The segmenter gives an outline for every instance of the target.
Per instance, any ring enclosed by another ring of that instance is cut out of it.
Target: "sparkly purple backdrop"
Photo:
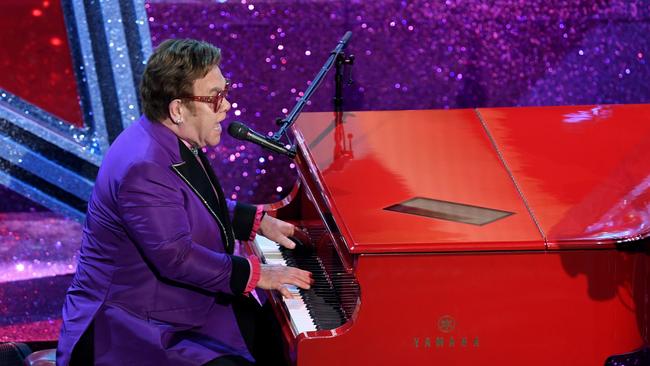
[[[226,123],[236,119],[243,121],[261,132],[276,131],[273,121],[287,112],[320,68],[340,37],[348,30],[354,31],[348,50],[357,57],[352,72],[353,85],[344,90],[346,110],[425,109],[501,106],[592,104],[605,103],[644,103],[650,100],[650,69],[645,65],[650,44],[649,31],[650,1],[542,1],[536,0],[497,2],[473,1],[241,1],[194,2],[150,1],[147,7],[154,46],[167,38],[196,38],[206,40],[222,48],[224,56],[222,70],[238,85],[231,97],[235,107]],[[229,195],[254,202],[276,201],[293,183],[295,175],[285,158],[271,159],[257,147],[238,143],[227,137],[212,156]],[[333,77],[329,75],[306,111],[332,110]]]
[[[262,133],[276,130],[273,121],[291,109],[340,37],[349,29],[354,33],[347,51],[357,56],[351,75],[354,82],[344,90],[345,109],[352,110],[414,109],[617,103],[647,103],[650,99],[650,71],[646,65],[650,46],[650,0],[545,1],[537,0],[501,1],[263,1],[149,1],[146,6],[154,46],[167,38],[189,37],[207,40],[223,49],[222,70],[237,84],[230,98],[234,105],[227,123],[239,119]],[[4,317],[0,340],[53,339],[57,337],[62,294],[70,279],[55,281],[53,276],[73,272],[81,226],[1,188],[0,212],[13,214],[0,217],[0,312]],[[276,201],[289,190],[297,176],[287,158],[273,156],[249,144],[244,145],[225,136],[221,145],[208,151],[228,196],[255,203]],[[305,111],[331,110],[332,76],[330,74]],[[11,212],[32,212],[31,217]]]

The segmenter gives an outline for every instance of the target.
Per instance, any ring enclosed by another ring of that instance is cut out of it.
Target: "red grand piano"
[[[647,239],[650,228],[650,109],[649,105],[591,106],[410,111],[348,112],[336,119],[334,113],[304,113],[293,127],[299,148],[297,162],[301,182],[284,202],[273,206],[278,216],[297,222],[309,232],[314,247],[276,254],[262,241],[254,248],[270,261],[280,260],[313,271],[317,282],[310,291],[300,291],[301,300],[286,301],[275,295],[271,299],[284,331],[288,354],[297,365],[610,365],[647,356],[650,265]]]

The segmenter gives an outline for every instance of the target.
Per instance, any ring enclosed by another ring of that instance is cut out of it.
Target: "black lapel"
[[[223,190],[213,170],[209,161],[201,149],[198,154],[198,155],[204,167],[210,181],[215,188],[217,195],[219,208],[222,212],[226,214],[225,217],[226,221],[228,221],[229,226],[233,226],[232,225],[229,219],[227,203],[224,195]],[[214,193],[212,189],[210,190]]]
[[[177,164],[173,164],[171,167],[201,200],[208,210],[219,224],[223,242],[225,243],[225,248],[228,253],[232,253],[234,248],[234,236],[231,222],[230,221],[226,202],[221,188],[216,179],[209,163],[205,157],[201,155],[201,159],[210,177],[207,176],[196,158],[185,144],[179,139],[179,148],[183,162]],[[211,186],[211,180],[217,193],[217,196]],[[202,155],[202,151],[198,154]]]
[[[225,224],[229,229],[227,232],[228,238],[228,242],[234,243],[230,250],[230,254],[234,248],[234,244],[235,240],[233,227],[231,222],[226,199],[222,188],[219,181],[216,176],[209,161],[201,149],[199,149],[198,155],[208,175],[209,180],[215,188],[214,190],[210,189],[213,194],[215,189],[218,195],[218,199],[217,203],[223,219]]]

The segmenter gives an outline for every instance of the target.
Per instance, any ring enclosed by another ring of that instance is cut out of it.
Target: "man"
[[[88,207],[77,271],[67,294],[63,312],[63,322],[57,355],[57,365],[244,365],[267,360],[254,358],[265,345],[276,344],[278,339],[263,339],[265,330],[259,327],[260,307],[252,291],[255,287],[279,290],[284,296],[291,297],[285,283],[309,289],[311,281],[310,273],[296,268],[260,265],[256,258],[246,258],[236,255],[236,240],[250,240],[258,231],[289,249],[295,245],[288,237],[294,234],[296,227],[265,214],[259,207],[226,200],[217,179],[200,148],[219,144],[222,129],[220,125],[231,105],[226,98],[228,85],[219,68],[220,50],[209,44],[194,40],[167,40],[158,47],[147,63],[140,90],[144,116],[126,130],[116,139],[103,160]]]

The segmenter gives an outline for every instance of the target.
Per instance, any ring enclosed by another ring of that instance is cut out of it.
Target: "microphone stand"
[[[343,107],[342,89],[343,91],[343,73],[344,65],[353,65],[354,61],[354,55],[347,56],[342,52],[336,57],[335,66],[336,64],[335,77],[335,96],[333,100],[335,111],[337,114],[342,114],[343,110],[342,105]],[[351,75],[349,81],[351,84]]]
[[[344,65],[352,65],[354,61],[354,55],[346,56],[343,51],[346,47],[352,35],[352,31],[347,31],[330,54],[327,60],[312,82],[286,118],[279,118],[276,120],[280,128],[270,139],[278,143],[280,139],[293,124],[312,95],[321,83],[328,71],[336,64],[335,87],[334,107],[337,115],[342,115],[342,108],[343,100],[342,96],[343,70]],[[295,153],[295,146],[292,146],[291,151]]]

